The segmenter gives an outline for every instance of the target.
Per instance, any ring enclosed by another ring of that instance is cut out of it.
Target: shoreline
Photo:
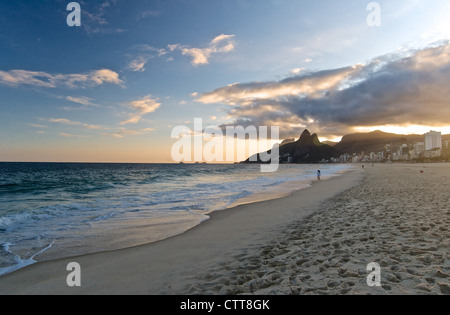
[[[246,197],[241,198],[232,203],[230,206],[224,209],[211,212],[210,214],[219,211],[223,211],[234,208],[238,206],[255,203],[285,198],[290,196],[301,190],[307,189],[311,187],[317,180],[314,174],[309,178],[304,179],[300,180],[293,180],[284,182],[276,186],[271,187],[271,189],[267,191],[256,192]],[[357,170],[358,168],[354,166],[350,166],[337,172],[321,176],[321,181],[326,181],[343,175],[349,172]],[[298,187],[294,189],[292,187]]]
[[[82,239],[77,239],[70,243],[59,240],[54,240],[45,248],[35,253],[28,259],[22,259],[16,264],[2,269],[7,272],[0,273],[0,277],[13,273],[28,266],[41,262],[45,262],[99,253],[136,247],[157,242],[180,235],[210,219],[211,214],[218,211],[224,211],[242,205],[284,198],[289,196],[297,191],[310,187],[316,180],[313,174],[302,179],[291,180],[255,191],[249,196],[239,198],[225,207],[207,212],[193,211],[195,216],[189,215],[173,217],[168,216],[159,218],[130,217],[128,227],[124,229],[121,225],[123,221],[97,222],[104,227],[96,227],[103,232],[98,234],[94,229]],[[331,172],[323,176],[321,180],[326,180],[343,174],[355,168],[348,166]],[[113,226],[117,226],[116,231]],[[110,231],[111,233],[104,233]]]
[[[184,233],[161,241],[129,248],[37,263],[4,276],[0,277],[0,294],[26,294],[30,293],[47,294],[79,294],[104,293],[119,294],[123,293],[138,294],[173,294],[173,287],[169,285],[164,291],[162,283],[145,289],[139,286],[131,290],[124,290],[113,285],[99,284],[114,274],[114,270],[102,270],[101,266],[115,260],[120,260],[114,263],[118,270],[126,269],[132,274],[120,279],[129,284],[130,279],[141,278],[130,266],[136,264],[141,266],[143,274],[155,275],[156,269],[160,283],[169,269],[183,269],[180,263],[184,260],[186,264],[190,264],[189,260],[199,263],[197,256],[205,258],[205,263],[217,255],[209,252],[211,248],[219,246],[226,248],[232,252],[243,249],[233,249],[234,243],[229,240],[232,230],[240,235],[234,237],[234,242],[240,242],[244,249],[247,242],[247,249],[255,245],[249,240],[262,232],[257,229],[265,230],[270,233],[274,233],[273,227],[285,224],[290,221],[281,213],[275,213],[271,210],[273,205],[279,203],[287,203],[291,208],[282,212],[290,215],[292,219],[299,219],[312,211],[313,205],[319,202],[323,198],[330,198],[344,189],[356,185],[361,172],[354,169],[341,175],[319,183],[314,182],[312,186],[288,194],[279,198],[239,205],[209,214],[211,220],[205,221]],[[86,284],[79,288],[74,289],[68,288],[65,282],[68,273],[65,269],[69,262],[80,261],[83,277]],[[319,192],[317,196],[300,207],[302,211],[297,211],[295,202],[298,198],[306,200],[311,197],[313,191]],[[183,259],[179,258],[180,253],[171,251],[174,247],[180,249]],[[176,266],[171,266],[173,256],[178,257]],[[156,261],[152,263],[151,258],[156,255],[163,255]],[[149,265],[142,266],[142,260],[150,260]],[[203,247],[193,246],[194,242],[201,243]],[[140,257],[136,263],[132,257],[136,255]],[[336,180],[346,184],[333,185]],[[190,249],[200,255],[191,254],[186,247]],[[262,242],[264,238],[260,235],[257,241]],[[217,235],[217,231],[222,231],[223,236]],[[259,226],[251,229],[252,224]],[[166,262],[161,264],[161,259]]]

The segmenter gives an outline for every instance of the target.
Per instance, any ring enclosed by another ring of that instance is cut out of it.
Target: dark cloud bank
[[[354,126],[406,125],[413,124],[431,126],[449,125],[450,119],[450,42],[446,41],[423,49],[382,56],[373,60],[366,64],[305,74],[271,82],[258,82],[230,85],[202,95],[197,100],[204,103],[217,103],[229,105],[228,114],[236,120],[231,125],[280,125],[283,137],[297,135],[302,126],[318,132],[322,135],[342,135],[352,131]]]

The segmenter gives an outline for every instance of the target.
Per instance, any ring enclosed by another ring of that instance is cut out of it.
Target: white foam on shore
[[[18,255],[17,255],[10,251],[10,246],[12,246],[13,245],[8,243],[3,245],[3,249],[7,252],[13,255],[14,255],[14,259],[16,263],[16,264],[11,266],[0,268],[0,276],[3,276],[38,262],[35,259],[35,257],[41,254],[49,249],[53,246],[54,242],[53,242],[45,248],[41,250],[33,255],[28,259],[23,259]]]
[[[129,188],[124,195],[122,190],[111,192],[111,200],[104,196],[82,203],[77,202],[53,205],[28,213],[15,214],[0,219],[0,227],[7,232],[25,231],[20,238],[5,240],[9,243],[5,249],[10,255],[11,266],[0,268],[0,276],[36,263],[36,256],[40,262],[81,255],[127,248],[152,243],[182,234],[209,219],[209,213],[225,210],[238,205],[282,198],[288,196],[296,191],[310,187],[316,179],[316,167],[323,170],[323,180],[336,176],[352,168],[347,165],[316,165],[295,167],[290,165],[279,173],[266,175],[262,174],[238,177],[233,174],[226,176],[219,174],[211,178],[192,179],[187,186],[183,181],[177,190],[172,189],[151,190],[152,187],[144,185]],[[29,229],[34,232],[39,223],[39,245],[32,244],[34,248],[40,248],[52,240],[57,240],[28,259],[20,258],[29,256],[16,249],[14,254],[8,249],[13,244],[18,245],[25,235],[34,241],[35,234],[27,235]]]
[[[238,199],[232,203],[231,207],[235,207],[241,205],[272,200],[278,199],[290,196],[292,194],[298,191],[311,187],[313,183],[317,181],[317,176],[315,172],[314,174],[307,175],[307,177],[297,180],[291,180],[283,182],[275,186],[268,187],[260,191],[257,191],[247,196]],[[346,165],[345,167],[334,172],[330,173],[322,173],[321,180],[328,180],[335,177],[340,176],[356,168],[349,165]]]

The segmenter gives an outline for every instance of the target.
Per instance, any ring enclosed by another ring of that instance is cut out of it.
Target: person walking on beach
[[[320,182],[321,178],[321,172],[319,169],[317,172],[317,178]]]

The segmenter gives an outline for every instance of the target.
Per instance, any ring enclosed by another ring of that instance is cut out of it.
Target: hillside
[[[281,162],[287,162],[289,158],[294,163],[316,163],[325,160],[329,159],[334,156],[339,156],[341,152],[328,145],[324,144],[320,142],[317,134],[311,135],[309,131],[305,130],[302,134],[298,141],[292,142],[288,142],[284,144],[280,145],[279,149]],[[246,163],[250,163],[251,158],[244,162]],[[260,162],[259,153],[257,157],[258,162]]]
[[[282,142],[279,148],[281,162],[304,163],[316,163],[324,160],[328,160],[333,157],[336,158],[345,153],[352,154],[354,153],[359,154],[363,152],[367,153],[384,151],[385,145],[395,142],[398,144],[413,144],[417,142],[424,142],[424,135],[401,135],[379,131],[367,133],[360,133],[345,135],[339,143],[327,142],[320,142],[317,134],[312,134],[306,129],[297,141],[294,139],[288,139]],[[443,141],[450,141],[450,135],[442,135]],[[260,162],[259,153],[256,156],[258,163]],[[249,158],[245,163],[252,163]]]
[[[400,135],[391,133],[387,133],[380,131],[375,131],[370,133],[363,133],[353,134],[347,135],[342,138],[341,142],[333,147],[343,152],[351,154],[356,153],[360,154],[363,150],[366,153],[383,151],[385,145],[390,143],[393,141],[398,141],[407,144],[413,144],[417,142],[424,142],[424,135]]]

